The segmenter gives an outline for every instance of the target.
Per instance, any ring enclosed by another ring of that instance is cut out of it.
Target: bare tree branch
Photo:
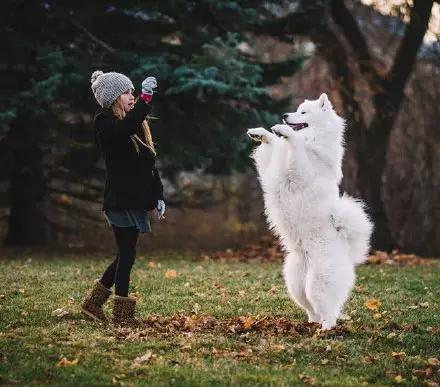
[[[369,51],[368,45],[352,13],[346,7],[344,0],[333,0],[331,3],[331,14],[334,21],[341,29],[350,45],[357,60],[361,72],[369,82],[373,82],[378,85],[381,81],[381,80]]]
[[[348,136],[351,137],[355,131],[361,130],[366,125],[364,116],[360,105],[355,98],[356,88],[355,90],[356,75],[346,59],[349,56],[343,44],[340,40],[335,32],[329,27],[325,27],[315,34],[312,35],[312,40],[317,46],[318,50],[324,58],[329,66],[333,77],[339,84],[339,89],[346,115],[350,124],[350,131],[348,131]]]
[[[282,17],[278,17],[263,23],[253,28],[252,32],[259,34],[274,36],[281,41],[292,43],[294,36],[303,34],[307,35],[312,31],[319,30],[322,25],[327,23],[328,20],[326,12],[330,0],[318,0],[314,1],[304,0],[300,0],[296,11],[288,14]]]
[[[385,93],[391,97],[391,102],[393,109],[398,109],[403,95],[404,87],[412,71],[415,62],[417,58],[417,54],[419,49],[422,44],[424,36],[427,30],[434,0],[415,0],[414,5],[411,10],[410,22],[405,31],[405,34],[398,50],[393,64],[387,76],[387,81]]]
[[[112,53],[116,51],[116,49],[115,49],[105,42],[98,38],[93,34],[84,26],[78,22],[71,19],[71,23],[76,27],[85,33],[96,43],[108,51]]]
[[[278,82],[281,77],[290,76],[302,67],[306,58],[306,57],[295,57],[279,62],[264,63],[262,62],[253,62],[260,66],[263,70],[264,74],[264,82],[268,84],[272,84]]]

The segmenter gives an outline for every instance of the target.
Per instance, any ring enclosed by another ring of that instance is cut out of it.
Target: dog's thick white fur
[[[287,253],[283,272],[289,294],[308,314],[309,322],[319,322],[325,330],[333,328],[344,304],[350,293],[355,281],[355,265],[362,263],[367,257],[372,224],[365,213],[362,202],[347,195],[340,196],[338,187],[342,177],[342,161],[344,150],[344,120],[336,114],[326,94],[322,94],[318,100],[303,102],[294,113],[283,114],[284,124],[275,125],[270,132],[262,128],[248,129],[248,136],[262,142],[252,154],[263,190],[266,214],[269,224],[280,239]]]

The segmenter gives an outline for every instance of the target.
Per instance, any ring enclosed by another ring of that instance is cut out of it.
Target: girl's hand
[[[147,77],[142,83],[142,92],[143,94],[152,95],[153,93],[153,88],[154,90],[157,86],[157,82],[155,77],[149,76],[151,77]]]
[[[166,208],[165,202],[162,200],[158,200],[157,204],[156,205],[156,209],[158,213],[158,219],[163,219],[165,218],[164,215]]]

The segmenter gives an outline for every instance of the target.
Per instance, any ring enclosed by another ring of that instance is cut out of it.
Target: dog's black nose
[[[284,121],[286,119],[287,119],[289,114],[288,113],[284,113],[283,116]]]

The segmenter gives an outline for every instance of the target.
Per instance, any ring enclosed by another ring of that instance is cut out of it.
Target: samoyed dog
[[[265,210],[269,225],[279,238],[287,254],[284,264],[283,272],[289,295],[307,313],[309,322],[319,322],[324,330],[333,328],[344,304],[352,290],[355,280],[355,266],[366,260],[372,228],[372,224],[365,213],[362,202],[345,194],[340,196],[339,187],[342,177],[342,162],[344,150],[344,120],[336,114],[326,94],[322,94],[318,100],[305,100],[295,112],[283,114],[283,123],[272,127],[271,132],[261,128],[248,129],[247,134],[260,144],[251,155],[255,162],[264,196]]]

